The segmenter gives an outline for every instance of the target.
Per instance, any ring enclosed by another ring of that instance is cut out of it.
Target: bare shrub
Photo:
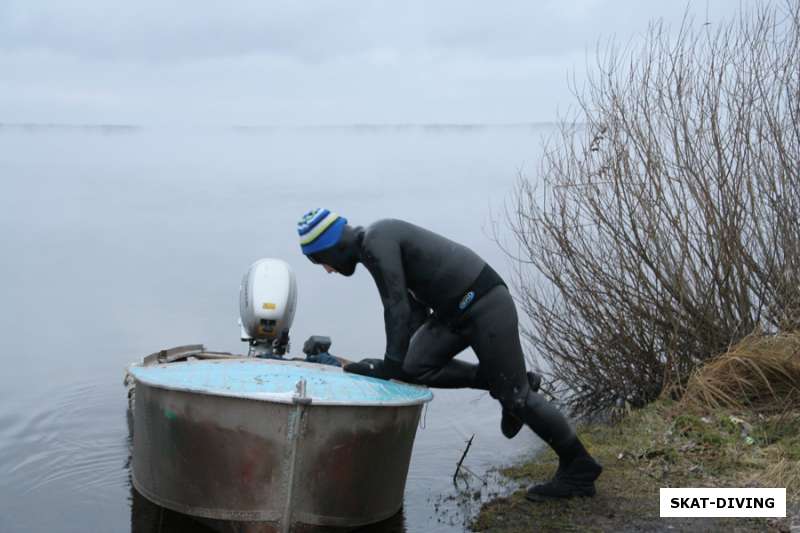
[[[685,381],[694,367],[759,328],[767,332],[800,327],[800,2],[793,0],[780,5],[759,4],[718,29],[686,19],[676,35],[660,23],[651,25],[642,46],[623,51],[611,46],[597,54],[597,66],[584,87],[575,90],[578,103],[575,119],[561,121],[558,133],[546,142],[539,176],[534,182],[521,177],[506,216],[518,244],[516,286],[521,307],[530,320],[522,333],[548,366],[554,382],[571,388],[570,404],[579,412],[592,412],[623,402],[638,407],[657,397],[667,384]]]

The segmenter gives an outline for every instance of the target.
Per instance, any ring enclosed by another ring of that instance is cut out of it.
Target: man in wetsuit
[[[514,437],[524,423],[553,448],[560,460],[555,476],[549,482],[529,488],[527,495],[532,500],[595,495],[594,482],[603,469],[589,454],[564,416],[536,392],[538,381],[526,372],[523,352],[520,342],[515,304],[503,280],[488,264],[470,249],[425,229],[400,220],[381,220],[367,227],[351,227],[344,218],[325,209],[316,209],[303,216],[298,225],[302,251],[312,262],[322,265],[327,272],[351,276],[359,262],[366,267],[377,285],[383,305],[387,345],[383,359],[367,359],[346,366],[344,371],[386,379],[395,379],[442,388],[472,388],[486,390],[503,405],[502,431],[508,438]],[[478,365],[455,359],[456,354],[471,346],[479,359]]]

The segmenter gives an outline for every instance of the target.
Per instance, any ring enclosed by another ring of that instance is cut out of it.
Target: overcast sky
[[[374,123],[510,123],[551,121],[572,102],[566,78],[571,71],[580,76],[598,40],[614,37],[623,43],[642,35],[650,20],[661,18],[674,26],[681,22],[687,3],[673,0],[541,0],[486,2],[407,0],[388,2],[351,1],[189,0],[181,2],[165,0],[0,0],[0,123],[296,125]],[[714,22],[734,15],[739,3],[732,0],[690,0],[690,10],[700,19]]]

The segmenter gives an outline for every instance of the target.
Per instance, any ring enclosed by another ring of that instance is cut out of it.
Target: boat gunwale
[[[252,393],[240,393],[230,390],[212,389],[189,386],[168,385],[137,376],[133,370],[139,368],[166,367],[181,363],[190,364],[201,361],[180,361],[182,362],[163,363],[152,365],[145,365],[141,363],[133,363],[128,366],[127,372],[139,383],[159,389],[215,396],[289,405],[298,404],[298,398],[293,392]],[[322,400],[311,398],[302,398],[312,406],[357,407],[398,407],[421,406],[433,400],[433,392],[425,387],[392,380],[396,384],[417,389],[422,389],[427,393],[425,397],[414,400],[394,401],[360,401],[354,404],[352,401]],[[224,360],[231,362],[235,361],[267,364],[304,366],[313,364],[302,361],[282,360],[255,360],[249,357],[227,358]],[[327,368],[321,365],[314,365],[321,367],[314,370],[325,372],[334,372],[341,369]],[[363,376],[358,376],[363,379],[379,379]]]

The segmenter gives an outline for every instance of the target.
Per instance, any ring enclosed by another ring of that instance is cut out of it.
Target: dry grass
[[[737,410],[748,409],[777,412],[787,411],[793,405],[800,405],[800,331],[774,335],[752,334],[727,351],[694,370],[681,396],[681,406],[695,410],[706,411],[724,408]]]
[[[735,411],[752,420],[755,426],[761,428],[755,436],[763,446],[767,457],[760,470],[749,477],[750,482],[763,486],[786,487],[790,497],[800,498],[800,367],[800,331],[773,335],[756,333],[744,339],[725,353],[695,369],[682,393],[677,409],[697,413],[717,413],[723,410]]]
[[[787,457],[783,457],[776,462],[766,467],[762,473],[753,476],[752,480],[755,485],[766,487],[785,487],[787,491],[787,497],[795,500],[800,498],[800,461],[794,460]]]

